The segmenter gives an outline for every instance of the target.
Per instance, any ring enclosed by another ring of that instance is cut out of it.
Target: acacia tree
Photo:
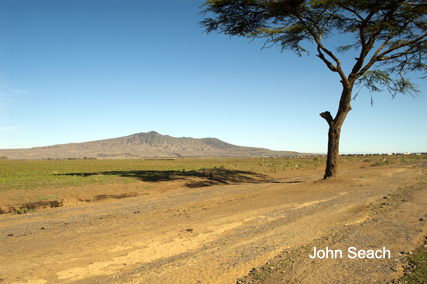
[[[200,22],[207,33],[216,32],[234,36],[242,36],[252,39],[265,38],[264,48],[279,45],[282,50],[290,50],[300,56],[308,51],[302,47],[302,43],[312,43],[317,49],[317,56],[329,70],[336,73],[342,85],[342,91],[337,112],[334,118],[328,110],[319,115],[329,124],[327,164],[324,178],[338,177],[339,143],[342,125],[351,107],[351,100],[355,97],[353,90],[355,86],[366,87],[373,93],[387,89],[393,97],[398,93],[414,95],[418,91],[415,85],[408,79],[407,74],[414,71],[426,73],[427,29],[426,17],[427,13],[427,5],[424,0],[314,0],[310,1],[298,0],[209,0],[201,7],[204,20]],[[355,50],[357,56],[349,74],[344,73],[339,55],[344,54],[350,50]],[[339,36],[351,33],[355,39],[345,43],[333,50],[325,45],[325,39]]]

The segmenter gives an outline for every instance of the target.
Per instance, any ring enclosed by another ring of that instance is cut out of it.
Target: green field
[[[200,159],[153,159],[101,160],[91,159],[69,160],[0,160],[0,191],[17,190],[30,190],[40,188],[55,188],[93,184],[131,183],[140,180],[160,180],[164,178],[171,178],[177,175],[188,175],[190,171],[193,175],[202,176],[208,174],[209,169],[225,169],[229,171],[243,171],[264,174],[276,172],[324,167],[326,162],[326,157],[317,157],[260,158],[222,158]],[[427,155],[402,155],[390,156],[386,155],[374,156],[340,156],[340,163],[364,162],[368,166],[379,166],[423,159],[427,159]]]

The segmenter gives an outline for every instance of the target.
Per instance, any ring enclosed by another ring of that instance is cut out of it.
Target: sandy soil
[[[146,182],[79,189],[61,189],[67,196],[62,207],[42,209],[24,214],[0,214],[0,282],[5,283],[234,283],[257,283],[254,278],[245,277],[251,271],[275,270],[270,264],[279,259],[291,259],[293,264],[271,274],[270,283],[385,283],[401,275],[406,254],[421,244],[427,233],[427,161],[381,167],[363,167],[359,164],[343,165],[341,179],[322,181],[322,170],[283,172],[251,183],[197,187],[186,187],[183,181],[150,184]],[[391,258],[382,259],[348,259],[346,250],[351,246],[366,250],[390,249]],[[343,258],[310,259],[314,246],[343,251]],[[14,198],[10,192],[2,197],[3,205]],[[123,197],[128,195],[133,197],[119,199],[110,197]],[[36,194],[49,195],[49,191]]]

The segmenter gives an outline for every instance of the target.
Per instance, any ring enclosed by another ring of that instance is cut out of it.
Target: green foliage
[[[395,79],[391,78],[389,73],[385,71],[377,70],[373,70],[371,71],[367,71],[361,75],[359,79],[356,83],[356,86],[366,87],[371,93],[376,92],[382,92],[385,87],[394,98],[398,93],[410,95],[414,97],[414,93],[419,93],[417,86],[407,79],[403,77]],[[375,104],[371,95],[371,105]],[[352,98],[354,99],[357,97],[358,93]]]
[[[408,271],[405,276],[400,279],[400,283],[407,283],[412,284],[423,283],[427,283],[427,240],[424,245],[415,252],[414,253],[410,258],[410,262],[412,269],[409,274]]]
[[[389,165],[390,163],[390,161],[388,160],[383,159],[385,160],[376,162],[370,166],[374,166]]]
[[[24,214],[28,212],[30,210],[26,207],[17,206],[19,207],[15,208],[14,213],[15,214]]]

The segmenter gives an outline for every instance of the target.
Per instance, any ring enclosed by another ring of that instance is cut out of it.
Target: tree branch
[[[380,54],[379,54],[384,48],[388,43],[390,40],[397,32],[395,32],[387,38],[381,46],[375,53],[371,58],[371,60],[363,68],[357,75],[356,78],[358,78],[362,75],[371,67],[377,62],[382,61],[393,59],[396,59],[397,57],[394,58],[393,55],[389,57],[383,57],[387,54],[397,50],[397,49],[409,46],[411,50],[412,47],[409,45],[412,45],[421,40],[427,37],[427,34],[425,34],[411,41],[397,45],[393,47],[392,47]],[[403,50],[400,54],[400,55],[404,55],[405,53]]]
[[[321,51],[320,47],[318,44],[317,49],[319,54],[317,55],[316,56],[320,58],[332,72],[338,72],[338,70],[330,61],[326,59]]]
[[[372,46],[371,44],[367,44],[364,33],[365,27],[366,29],[367,24],[375,14],[375,13],[376,12],[372,11],[371,12],[362,22],[359,26],[359,35],[362,49],[356,63],[353,67],[351,74],[356,74],[363,66],[364,60],[366,56],[369,52],[371,50]],[[372,39],[372,37],[371,37],[368,42],[371,43]]]
[[[319,52],[319,56],[325,63],[331,71],[337,72],[340,76],[343,83],[348,84],[348,79],[345,74],[343,70],[341,68],[341,63],[336,56],[322,45],[320,39],[319,40],[315,39],[316,42],[318,46],[317,48]],[[337,64],[337,66],[335,66],[330,62],[326,59],[320,50],[324,51],[327,55],[331,57]]]
[[[405,43],[399,44],[385,51],[379,55],[377,56],[376,56],[378,61],[379,60],[383,58],[386,58],[382,60],[390,59],[384,57],[385,55],[398,49],[401,48],[405,47],[410,46],[410,49],[414,46],[412,45],[423,39],[427,37],[427,34],[424,34],[424,35],[417,38],[411,41]],[[403,55],[406,52],[402,52]],[[392,57],[394,56],[390,56],[390,58]]]
[[[356,16],[363,22],[364,20],[359,14],[358,12],[353,9],[350,9],[350,8],[343,5],[341,4],[343,3],[339,3],[339,6],[345,10],[350,12],[354,14]]]
[[[362,49],[359,57],[357,62],[354,67],[351,74],[355,74],[354,77],[356,79],[360,77],[364,73],[378,61],[378,53],[382,51],[384,48],[394,36],[400,32],[408,25],[407,21],[402,27],[393,33],[392,33],[386,38],[381,46],[375,53],[371,58],[369,62],[362,68],[364,59],[369,52],[372,48],[375,41],[378,36],[384,29],[379,25],[378,29],[374,32],[373,32],[365,46],[363,45],[362,36],[364,37],[362,29],[366,28],[361,26],[360,32]],[[387,23],[391,17],[398,7],[398,3],[396,3],[394,7],[388,10],[384,15],[382,19],[379,24]],[[372,11],[367,17],[362,24],[366,25],[373,15],[382,10]],[[403,0],[399,1],[403,3]]]
[[[333,119],[329,111],[325,111],[327,112],[320,113],[320,116],[326,120],[331,127],[332,122],[333,124]]]
[[[405,1],[406,2],[403,2],[400,4],[409,6],[414,7],[427,7],[427,4],[417,4],[409,3]]]

